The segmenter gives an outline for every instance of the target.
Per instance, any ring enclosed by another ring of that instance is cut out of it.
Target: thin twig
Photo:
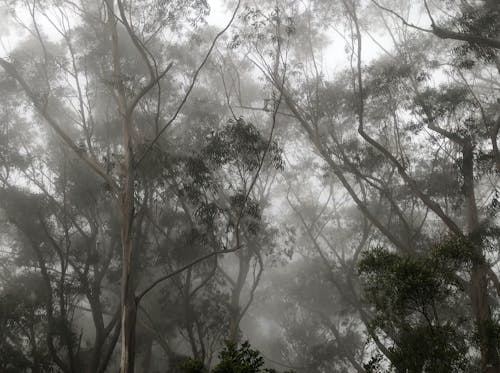
[[[238,0],[237,5],[228,24],[216,35],[212,42],[210,47],[201,63],[195,71],[192,78],[191,82],[183,98],[176,110],[172,116],[162,128],[151,142],[139,159],[135,165],[137,168],[146,156],[152,149],[159,140],[161,136],[166,130],[175,120],[186,102],[197,80],[199,74],[205,65],[209,58],[218,40],[229,28],[233,22],[239,9],[242,0]]]

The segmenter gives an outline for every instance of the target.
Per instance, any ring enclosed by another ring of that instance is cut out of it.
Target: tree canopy
[[[106,372],[249,373],[297,372],[500,372],[499,190],[500,156],[497,139],[500,129],[500,6],[496,0],[306,0],[218,1],[198,0],[0,0],[0,93],[0,372],[102,373]]]

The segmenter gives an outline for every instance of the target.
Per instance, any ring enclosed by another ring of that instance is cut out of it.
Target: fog
[[[0,289],[0,373],[64,373],[161,373],[500,372],[499,190],[500,158],[497,139],[500,128],[500,7],[496,1],[376,0],[0,0]]]

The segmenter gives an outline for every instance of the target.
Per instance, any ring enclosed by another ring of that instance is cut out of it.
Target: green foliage
[[[264,359],[259,351],[251,348],[250,342],[246,341],[239,346],[235,343],[227,342],[224,348],[219,354],[219,362],[211,371],[211,373],[279,373],[273,369],[263,368],[264,364]],[[207,371],[203,364],[191,359],[187,359],[181,366],[181,373],[207,373]],[[292,372],[282,372],[285,373],[294,373]]]
[[[498,19],[500,12],[500,8],[497,2],[493,1],[485,1],[483,2],[478,2],[473,6],[464,6],[460,15],[453,22],[453,26],[462,32],[468,34],[476,35],[481,37],[495,39],[500,33],[500,26]],[[456,62],[459,67],[468,69],[473,67],[477,62],[482,61],[489,63],[494,63],[496,56],[496,51],[477,42],[471,42],[461,45],[455,48]]]
[[[463,337],[452,325],[435,326],[431,327],[427,325],[419,325],[402,328],[398,336],[398,345],[391,349],[391,360],[397,372],[464,372],[468,366],[468,363],[466,355],[468,347],[466,342]]]
[[[208,372],[206,368],[204,366],[202,362],[195,360],[191,358],[189,358],[180,364],[179,368],[182,373],[206,373]]]
[[[470,96],[470,92],[464,87],[456,85],[444,85],[439,87],[439,89],[431,88],[425,89],[415,100],[414,106],[424,119],[425,122],[431,122],[460,112],[460,109],[470,109],[474,107],[474,103]]]
[[[30,360],[26,358],[21,350],[12,346],[4,341],[0,342],[0,370],[5,373],[17,373],[26,371],[31,368],[32,364]]]
[[[363,367],[367,373],[383,373],[384,371],[381,365],[382,365],[383,361],[383,355],[379,353],[378,353],[371,357],[371,358],[368,362],[363,365]]]
[[[262,372],[262,367],[264,364],[264,360],[258,351],[251,348],[250,344],[246,341],[239,347],[234,343],[227,343],[226,346],[219,355],[220,361],[218,365],[212,370],[212,373],[257,373]]]
[[[364,253],[359,265],[359,269],[364,289],[365,300],[374,308],[375,317],[370,326],[374,331],[390,337],[394,344],[389,350],[391,363],[397,372],[463,372],[470,365],[466,357],[471,344],[471,326],[466,319],[466,314],[460,305],[463,294],[460,283],[456,279],[456,272],[467,269],[472,262],[470,244],[459,240],[447,240],[439,244],[429,254],[410,257],[404,257],[380,248],[376,248]],[[371,361],[373,372],[378,363]]]
[[[253,124],[240,117],[236,119],[230,119],[223,129],[212,134],[202,153],[213,164],[221,166],[227,164],[233,164],[248,172],[255,171],[260,165],[264,161],[263,156],[271,165],[277,169],[283,169],[282,151],[276,142],[265,138]]]
[[[270,140],[262,135],[256,127],[242,118],[235,120],[231,119],[220,131],[214,131],[208,135],[203,146],[193,155],[185,156],[173,156],[166,159],[179,175],[184,175],[184,179],[180,193],[188,198],[196,207],[196,216],[204,224],[211,227],[218,223],[227,208],[232,209],[234,216],[242,216],[241,224],[247,226],[250,233],[254,234],[259,231],[261,216],[261,206],[251,198],[246,189],[251,184],[256,173],[271,168],[279,170],[283,169],[282,151],[276,142]],[[229,206],[220,205],[220,201],[213,201],[207,200],[207,194],[215,193],[225,191],[228,196]],[[229,229],[234,228],[235,222],[231,220],[227,223]],[[241,180],[235,180],[234,175],[238,175]]]
[[[8,373],[24,372],[33,369],[39,371],[48,371],[51,360],[44,345],[47,337],[45,325],[45,305],[46,291],[43,280],[38,274],[24,274],[16,277],[0,292],[0,336],[0,371]],[[37,346],[36,352],[26,349],[28,341],[33,346]]]
[[[134,3],[133,13],[141,16],[135,22],[140,22],[143,32],[149,35],[153,34],[159,27],[166,27],[172,29],[179,28],[179,24],[186,21],[193,25],[203,22],[205,18],[210,12],[210,7],[206,0],[191,0],[187,1],[183,0],[159,0],[155,1],[139,0]]]

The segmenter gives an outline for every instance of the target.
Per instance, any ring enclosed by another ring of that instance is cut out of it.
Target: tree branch
[[[209,58],[214,48],[216,43],[221,36],[227,31],[233,22],[239,9],[242,0],[238,0],[237,5],[228,24],[215,36],[207,53],[202,61],[194,73],[190,84],[184,96],[176,110],[172,116],[162,128],[148,146],[137,162],[135,166],[139,166],[146,156],[152,149],[159,140],[161,136],[170,125],[174,122],[187,100],[197,80],[199,74],[205,65]]]
[[[500,41],[498,40],[483,37],[468,33],[460,33],[445,29],[436,25],[432,26],[432,31],[434,35],[442,39],[450,39],[462,41],[465,41],[472,44],[477,44],[482,46],[489,47],[495,49],[500,49]]]
[[[394,11],[388,8],[383,6],[375,0],[371,0],[374,5],[380,9],[391,14],[400,20],[404,25],[418,30],[421,31],[429,33],[433,33],[433,29],[425,29],[408,22],[407,20],[400,15]]]
[[[429,10],[426,1],[425,3],[426,9],[431,20],[431,29],[426,29],[410,23],[400,15],[394,11],[388,8],[383,6],[375,0],[371,0],[378,8],[391,14],[397,18],[406,26],[424,32],[431,33],[442,39],[450,39],[469,42],[467,43],[475,44],[496,49],[500,49],[500,40],[493,39],[484,37],[469,33],[461,33],[445,29],[435,24]]]
[[[15,68],[13,64],[9,62],[5,59],[0,57],[0,64],[9,76],[16,80],[21,86],[28,97],[37,110],[47,122],[52,129],[56,132],[66,145],[72,149],[76,155],[96,173],[106,181],[114,192],[117,192],[119,188],[115,181],[96,161],[85,154],[68,135],[57,122],[47,111],[44,103],[40,102],[35,92],[33,92],[24,79]]]
[[[242,245],[228,250],[221,250],[213,252],[203,256],[184,266],[166,275],[162,276],[156,280],[150,285],[137,295],[135,299],[138,305],[141,299],[155,287],[162,282],[167,280],[179,274],[197,264],[205,260],[217,255],[235,252],[241,249],[244,246]]]

